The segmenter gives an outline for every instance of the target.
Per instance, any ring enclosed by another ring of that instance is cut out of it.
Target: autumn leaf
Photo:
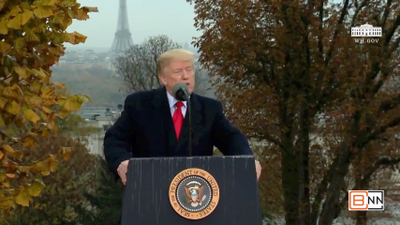
[[[80,101],[79,103],[79,100],[77,96],[68,96],[64,104],[64,109],[68,111],[76,111],[80,109],[81,103]]]
[[[44,70],[40,68],[40,70],[33,69],[32,72],[33,73],[37,75],[41,80],[47,81],[49,77],[46,73],[47,72],[42,71]]]
[[[31,5],[32,6],[34,6],[36,1],[35,0],[34,4],[30,4],[29,2],[22,2],[19,4],[20,8],[24,11],[31,11],[32,9]]]
[[[70,147],[60,147],[59,152],[59,154],[65,159],[63,160],[68,160],[70,156],[71,151],[72,153],[72,148]]]
[[[43,112],[47,114],[55,113],[52,111],[52,110],[44,106],[43,105],[42,110]]]
[[[27,173],[29,173],[31,168],[30,166],[19,166],[19,168],[18,168],[20,172]]]
[[[38,96],[34,95],[30,96],[25,96],[26,100],[31,106],[32,107],[40,107],[42,103],[42,98]]]
[[[36,149],[36,145],[37,143],[35,137],[32,136],[34,135],[28,135],[28,136],[24,138],[23,143],[22,143],[25,148],[32,149]]]
[[[4,42],[0,42],[0,54],[4,54],[7,53],[11,50],[12,46],[8,43]]]
[[[43,0],[41,3],[45,6],[53,6],[58,2],[60,1],[58,0]]]
[[[3,8],[6,2],[6,0],[0,0],[0,11],[4,9]]]
[[[19,5],[10,5],[10,9],[11,9],[9,13],[6,15],[13,17],[14,17],[21,13],[22,11]]]
[[[51,7],[47,6],[43,6],[39,5],[36,9],[33,10],[33,14],[34,13],[36,17],[40,18],[44,18],[51,17],[53,15],[53,11],[52,11]]]
[[[7,103],[7,100],[4,98],[0,97],[0,109],[3,110],[4,110]]]
[[[25,25],[33,16],[34,15],[32,11],[26,10],[28,11],[24,11],[22,14],[21,23],[21,25]]]
[[[99,12],[98,8],[96,7],[89,7],[83,6],[85,7],[81,7],[82,10],[87,13],[88,12]]]
[[[14,179],[16,176],[16,174],[14,173],[6,173],[6,177],[9,179]]]
[[[42,104],[45,106],[53,106],[55,104],[55,100],[56,96],[53,88],[49,86],[45,87],[45,88],[42,93]]]
[[[65,83],[53,82],[52,84],[58,89],[65,89]]]
[[[31,200],[32,202],[32,198],[27,190],[25,190],[21,192],[15,197],[15,202],[19,205],[28,207],[30,202]]]
[[[78,11],[76,15],[77,16],[74,16],[75,19],[80,20],[85,20],[89,19],[89,15],[87,15],[87,13],[83,11]]]
[[[10,145],[6,144],[7,145],[3,145],[2,147],[7,154],[15,158],[21,159],[23,157],[23,153],[22,152],[18,152],[11,147]]]
[[[35,163],[31,165],[30,170],[32,172],[36,173],[40,173],[44,176],[48,176],[51,172],[55,172],[58,163],[56,159],[56,155],[50,155],[45,159],[41,161]]]
[[[27,67],[18,67],[18,66],[14,68],[16,73],[22,78],[24,79],[28,79],[29,78],[31,74]]]
[[[87,37],[77,32],[73,32],[75,33],[68,33],[67,36],[67,38],[68,36],[67,41],[70,43],[74,45],[81,43],[84,43],[85,42]]]
[[[22,19],[22,14],[19,14],[16,16],[7,23],[7,27],[11,29],[17,30],[21,29]]]
[[[66,36],[67,30],[76,16],[84,17],[89,11],[96,11],[92,8],[78,8],[82,5],[73,0],[8,1],[0,0],[0,8],[2,15],[0,19],[0,35],[3,36],[0,45],[0,74],[3,78],[0,84],[0,125],[1,129],[0,138],[0,155],[2,170],[8,172],[3,174],[0,171],[0,179],[15,179],[11,182],[1,181],[2,190],[13,193],[14,199],[3,195],[0,190],[0,207],[8,210],[16,204],[27,207],[32,199],[31,195],[38,196],[43,183],[34,182],[30,187],[27,177],[28,172],[31,176],[41,175],[45,176],[56,171],[58,158],[68,158],[67,147],[64,154],[50,155],[43,155],[30,166],[31,159],[19,148],[37,149],[37,143],[36,136],[46,137],[50,134],[59,131],[55,119],[61,108],[61,114],[66,115],[72,112],[61,106],[53,107],[62,99],[67,99],[67,94],[58,90],[66,88],[64,84],[50,82],[52,74],[52,68],[65,53]],[[75,111],[80,109],[81,103],[86,97],[81,98],[78,95],[68,102],[67,106]],[[86,40],[86,36],[76,32],[70,34],[75,44],[82,43]],[[47,121],[42,125],[40,121]],[[24,189],[27,185],[31,189]]]
[[[19,104],[14,101],[12,101],[12,102],[6,105],[6,111],[11,114],[16,115],[20,112],[20,108],[21,108]]]
[[[42,133],[42,137],[46,137],[50,134],[49,130],[42,130],[42,131],[41,135]]]
[[[40,118],[34,111],[30,109],[25,109],[27,110],[23,110],[24,116],[27,119],[36,124],[40,119]]]
[[[1,196],[0,194],[0,208],[4,209],[8,209],[14,207],[15,205],[14,197],[12,196]]]
[[[8,87],[4,89],[3,94],[5,96],[15,99],[21,100],[23,97],[23,92],[19,85],[17,84],[13,84],[13,85]]]
[[[7,178],[6,173],[4,172],[0,172],[0,182],[5,182]]]
[[[81,103],[83,102],[84,103],[92,102],[93,101],[91,97],[87,95],[80,95],[78,96]]]
[[[0,34],[6,35],[8,32],[7,22],[5,18],[4,17],[0,19]]]
[[[29,42],[40,42],[40,39],[38,35],[32,30],[28,32],[27,31],[26,37],[26,41]],[[41,75],[40,73],[39,75]]]
[[[64,118],[68,117],[69,113],[69,111],[65,110],[60,110],[57,116],[60,118]]]
[[[1,128],[5,126],[5,122],[3,118],[1,116],[0,119],[0,128]]]
[[[39,196],[42,190],[45,186],[44,182],[38,179],[35,179],[33,183],[29,186],[28,191],[29,195],[32,196]]]
[[[14,43],[14,46],[15,50],[16,50],[21,53],[26,46],[26,39],[24,37],[20,37],[16,39]]]

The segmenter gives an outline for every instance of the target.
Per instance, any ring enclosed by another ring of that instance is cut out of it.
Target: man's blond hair
[[[182,49],[171,49],[173,50],[169,50],[160,55],[157,60],[157,71],[158,75],[162,75],[161,74],[164,70],[170,63],[173,60],[178,60],[189,61],[194,62],[195,56],[193,52]]]

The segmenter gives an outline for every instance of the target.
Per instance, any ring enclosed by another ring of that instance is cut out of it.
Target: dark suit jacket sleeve
[[[132,100],[129,98],[132,96],[128,96],[125,101],[124,105],[124,109],[121,114],[121,115],[113,125],[106,131],[104,139],[104,155],[110,170],[118,179],[119,177],[117,171],[117,169],[121,162],[130,159],[131,155],[132,142],[133,138],[133,134],[132,130],[133,128],[132,113]]]
[[[228,119],[225,116],[223,112],[223,108],[221,103],[217,101],[217,105],[216,109],[217,113],[214,122],[212,130],[212,138],[215,145],[224,155],[254,155],[250,147],[247,139],[243,133],[236,127],[232,125]]]

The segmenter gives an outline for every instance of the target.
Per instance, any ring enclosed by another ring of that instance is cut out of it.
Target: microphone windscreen
[[[174,96],[176,96],[178,91],[181,90],[182,90],[187,93],[188,93],[188,89],[186,84],[184,83],[178,83],[174,85],[173,90]]]

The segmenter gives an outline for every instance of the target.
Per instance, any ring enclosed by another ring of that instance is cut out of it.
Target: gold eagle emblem
[[[202,201],[207,197],[203,195],[204,186],[200,183],[196,181],[191,181],[193,182],[190,182],[184,187],[187,198],[189,199],[187,203],[191,204],[194,208],[195,207],[198,205],[202,205]]]

